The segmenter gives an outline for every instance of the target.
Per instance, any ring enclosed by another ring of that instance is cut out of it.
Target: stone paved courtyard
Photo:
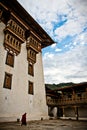
[[[21,126],[21,124],[16,122],[4,123],[0,123],[0,130],[87,130],[87,122],[85,121],[79,121],[65,120],[43,120],[41,121],[29,121],[27,124],[27,126]]]

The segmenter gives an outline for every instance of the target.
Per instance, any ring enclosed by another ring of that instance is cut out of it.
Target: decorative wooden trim
[[[15,35],[17,36],[15,37],[18,37],[23,43],[25,40],[25,33],[24,28],[23,30],[21,26],[17,24],[17,22],[12,19],[10,19],[7,24],[6,29],[7,30],[8,30]]]
[[[36,37],[41,43],[42,39],[31,30],[32,31],[30,31],[32,35]]]
[[[7,25],[6,26],[4,30],[4,45],[5,49],[10,51],[14,54],[18,55],[20,53],[21,49],[21,44],[25,42],[25,32],[26,28],[20,23],[22,21],[17,21],[19,20],[13,17],[15,16],[13,16],[11,11],[8,9],[2,4],[0,6],[1,7],[0,12],[0,18],[2,21],[3,22]]]
[[[4,37],[4,45],[5,49],[9,49],[7,50],[11,51],[17,55],[20,53],[21,49],[21,44],[24,43],[25,39],[25,31],[19,26],[21,25],[19,25],[12,19],[10,19],[7,23],[7,25],[5,29],[4,30],[5,37],[4,35],[5,39]]]
[[[36,63],[36,53],[33,49],[29,48],[27,51],[27,60],[33,64]]]
[[[41,50],[41,45],[39,41],[33,36],[30,34],[30,35],[27,39],[26,43],[27,53],[27,60],[33,62],[31,63],[36,63],[36,54],[40,52]]]
[[[4,45],[5,49],[10,51],[14,53],[13,54],[19,55],[18,54],[20,53],[21,49],[21,41],[18,39],[13,35],[9,32],[7,31],[5,31]]]
[[[30,28],[19,18],[12,12],[11,11],[11,15],[22,25],[23,25],[26,30]]]
[[[28,48],[26,49],[31,48],[37,53],[41,51],[41,45],[34,37],[30,36],[27,38],[26,47]]]

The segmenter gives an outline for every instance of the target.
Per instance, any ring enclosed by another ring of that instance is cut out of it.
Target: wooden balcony
[[[56,99],[47,99],[47,105],[50,106],[63,106],[70,105],[74,105],[78,104],[79,105],[83,104],[87,104],[87,93],[85,92],[84,94],[86,95],[83,97],[78,97],[70,98]]]

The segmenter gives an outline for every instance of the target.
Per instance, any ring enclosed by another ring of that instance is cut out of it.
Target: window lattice
[[[14,67],[14,55],[10,54],[12,53],[7,52],[6,64],[12,67]]]
[[[6,73],[5,72],[5,77],[4,84],[4,88],[12,89],[11,88],[12,78],[12,74]]]
[[[29,86],[28,90],[28,94],[32,94],[33,95],[34,94],[33,89],[33,82],[30,82],[29,80],[29,84],[28,88]]]
[[[29,63],[28,68],[28,74],[32,75],[33,77],[34,75],[34,65]]]

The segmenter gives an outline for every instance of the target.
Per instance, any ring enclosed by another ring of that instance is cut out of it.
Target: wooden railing
[[[67,105],[80,104],[87,104],[87,95],[86,95],[87,93],[85,93],[85,96],[83,97],[67,98],[59,99],[47,99],[47,105],[54,106],[58,106]]]

